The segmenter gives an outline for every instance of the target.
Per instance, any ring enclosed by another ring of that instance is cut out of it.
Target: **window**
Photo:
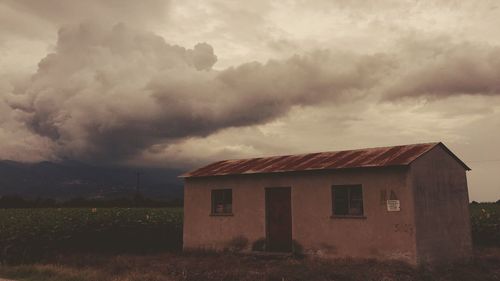
[[[217,190],[212,190],[211,196],[212,198],[212,214],[232,214],[232,190],[230,189],[221,189]]]
[[[363,206],[362,185],[343,185],[341,186],[333,186],[332,190],[333,216],[363,216]]]

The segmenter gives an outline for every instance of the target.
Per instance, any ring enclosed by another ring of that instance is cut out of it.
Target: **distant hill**
[[[178,170],[157,168],[106,167],[94,166],[83,163],[71,161],[63,162],[52,162],[24,163],[12,161],[0,161],[0,195],[16,195],[28,198],[35,198],[39,197],[63,200],[77,197],[111,199],[125,197],[130,197],[134,195],[137,181],[137,172],[141,171],[140,182],[140,191],[143,196],[161,200],[170,200],[182,198],[182,181],[176,177],[183,172]]]

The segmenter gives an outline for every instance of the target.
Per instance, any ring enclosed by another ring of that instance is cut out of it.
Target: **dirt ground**
[[[416,268],[400,262],[379,262],[372,260],[364,260],[342,259],[330,261],[311,258],[273,257],[253,256],[237,254],[193,253],[167,253],[155,255],[69,255],[55,257],[40,263],[27,265],[7,266],[0,267],[0,276],[4,278],[29,281],[33,280],[40,281],[99,281],[103,280],[122,281],[169,281],[173,280],[196,281],[202,280],[233,281],[252,281],[263,280],[267,281],[332,280],[381,280],[385,281],[426,280],[500,280],[500,248],[484,248],[476,251],[474,258],[470,261],[436,266],[423,266]]]

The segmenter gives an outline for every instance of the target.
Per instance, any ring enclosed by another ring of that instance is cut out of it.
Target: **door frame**
[[[288,191],[290,195],[290,248],[289,252],[293,251],[292,247],[293,243],[293,217],[292,194],[292,190],[291,186],[277,186],[275,187],[266,187],[265,190],[265,225],[266,251],[270,253],[269,247],[270,243],[269,220],[269,210],[268,191],[272,190],[281,189],[288,190]]]

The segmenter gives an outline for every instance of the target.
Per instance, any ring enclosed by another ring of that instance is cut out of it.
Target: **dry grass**
[[[210,280],[224,281],[229,280],[253,281],[260,280],[270,281],[327,280],[382,280],[387,281],[398,280],[500,280],[500,248],[491,248],[477,251],[476,255],[472,261],[438,266],[432,268],[428,267],[413,268],[401,262],[378,262],[371,260],[351,260],[347,259],[328,261],[309,258],[301,259],[278,257],[260,257],[229,254],[195,253],[186,254],[132,255],[113,256],[109,255],[86,255],[58,256],[39,264],[0,267],[0,276],[17,280],[56,281],[99,281],[103,280],[120,281],[160,281],[183,280],[187,281]]]

